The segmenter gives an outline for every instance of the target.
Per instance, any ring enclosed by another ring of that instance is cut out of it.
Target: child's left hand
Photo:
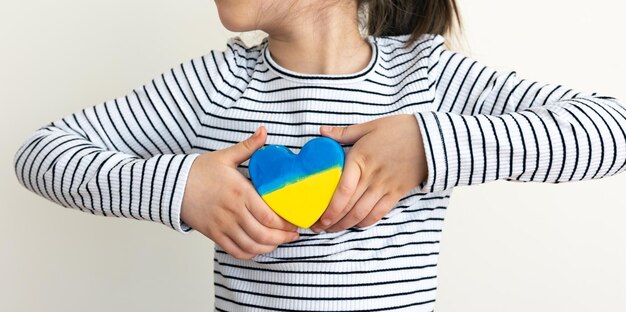
[[[400,114],[381,118],[364,123],[343,127],[320,127],[320,135],[334,139],[343,144],[354,144],[346,156],[342,175],[327,209],[311,229],[316,232],[324,231],[331,232],[343,230],[354,226],[365,227],[373,224],[378,221],[409,191],[420,184],[426,177],[428,173],[421,133],[415,116],[411,114]]]

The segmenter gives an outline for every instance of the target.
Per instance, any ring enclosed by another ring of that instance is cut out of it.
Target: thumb
[[[255,133],[243,141],[240,142],[223,150],[225,154],[226,159],[235,166],[239,165],[249,159],[256,150],[262,147],[265,143],[267,135],[266,130],[264,126],[260,126],[255,132]]]
[[[320,134],[327,137],[334,139],[340,143],[347,144],[352,144],[357,141],[367,133],[369,132],[369,127],[366,126],[366,124],[357,124],[345,127],[320,126]]]

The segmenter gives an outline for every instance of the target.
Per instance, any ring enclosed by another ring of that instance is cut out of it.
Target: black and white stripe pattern
[[[517,78],[516,72],[498,72],[464,56],[444,49],[439,42],[431,56],[430,77],[435,86],[435,111],[417,114],[425,144],[430,177],[419,187],[426,192],[442,191],[456,186],[477,184],[497,180],[545,182],[555,183],[602,178],[624,171],[626,163],[626,108],[614,98],[593,93],[578,92],[559,85],[540,83]]]
[[[379,223],[363,229],[353,228],[341,232],[317,234],[301,229],[301,239],[248,261],[234,259],[216,245],[214,279],[217,311],[433,311],[437,286],[437,262],[443,221],[453,187],[504,179],[512,181],[562,182],[598,178],[623,172],[626,159],[626,108],[614,98],[518,79],[514,72],[497,72],[461,55],[445,49],[443,36],[425,35],[408,47],[402,47],[408,36],[367,38],[373,49],[372,59],[363,71],[350,75],[313,75],[294,73],[274,62],[265,41],[249,48],[237,37],[229,39],[224,51],[214,51],[180,64],[125,96],[96,105],[48,124],[31,135],[15,154],[15,171],[20,182],[30,190],[61,205],[100,215],[152,220],[184,233],[192,230],[179,219],[183,191],[191,163],[200,153],[222,149],[247,138],[262,122],[268,129],[267,144],[282,144],[297,152],[307,141],[319,135],[320,125],[351,125],[394,114],[414,114],[421,128],[428,166],[428,179],[409,193]],[[238,169],[249,179],[246,161]]]

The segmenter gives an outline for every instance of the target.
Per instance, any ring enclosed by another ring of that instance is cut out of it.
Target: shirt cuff
[[[442,138],[446,135],[450,135],[450,133],[444,133],[439,121],[435,116],[436,112],[429,111],[425,112],[416,112],[414,115],[418,123],[422,139],[427,167],[427,178],[421,182],[417,188],[418,192],[427,193],[439,191],[446,189],[446,182],[441,173],[447,171],[447,167],[446,156],[444,152],[444,143]]]
[[[164,225],[171,227],[178,232],[185,234],[190,233],[193,229],[181,220],[180,216],[182,207],[182,203],[189,172],[194,161],[200,154],[185,154],[176,156],[182,156],[180,161],[182,161],[178,177],[174,180],[172,205],[170,210],[172,223]]]

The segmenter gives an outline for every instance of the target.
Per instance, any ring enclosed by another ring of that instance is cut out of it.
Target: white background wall
[[[213,49],[222,49],[231,34],[221,26],[212,0],[142,0],[86,1],[0,0],[0,92],[3,111],[0,130],[0,311],[210,311],[212,306],[212,242],[197,233],[183,236],[161,225],[143,221],[98,217],[64,208],[35,195],[19,185],[13,171],[12,157],[25,137],[44,124],[97,103],[123,95],[175,65]],[[470,311],[626,311],[626,199],[624,195],[625,174],[598,180],[562,184],[518,183],[500,181],[455,189],[444,226],[440,258],[437,312]],[[528,0],[524,1],[475,0],[460,2],[470,50],[465,53],[494,68],[516,70],[521,78],[561,84],[582,91],[594,91],[625,99],[626,43],[622,33],[626,25],[622,15],[626,6],[619,1]]]

